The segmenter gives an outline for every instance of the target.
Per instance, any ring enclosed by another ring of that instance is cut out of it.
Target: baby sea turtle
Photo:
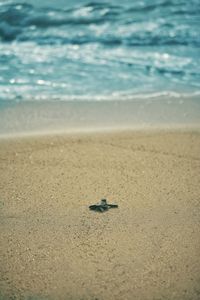
[[[101,202],[97,204],[91,205],[89,207],[90,210],[93,210],[98,212],[102,212],[106,211],[111,208],[118,208],[118,205],[114,204],[108,204],[106,199],[101,199]]]

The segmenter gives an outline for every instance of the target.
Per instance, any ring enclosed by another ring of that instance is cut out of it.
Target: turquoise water
[[[145,98],[152,96],[168,95],[176,97],[182,97],[190,95],[200,95],[200,0],[179,0],[107,1],[38,1],[0,1],[0,101],[16,100],[21,102],[30,100],[37,101],[53,100],[57,101],[80,100],[101,100]]]

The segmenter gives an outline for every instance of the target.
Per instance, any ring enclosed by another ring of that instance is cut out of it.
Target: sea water
[[[173,97],[180,97],[196,95],[200,95],[200,0],[103,0],[99,1],[73,0],[41,0],[17,1],[0,0],[0,102],[17,101],[41,101],[112,100],[138,99],[166,95]]]

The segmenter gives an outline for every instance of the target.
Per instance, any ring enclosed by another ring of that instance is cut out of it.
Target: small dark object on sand
[[[114,204],[108,204],[106,199],[102,199],[100,204],[91,205],[90,204],[89,209],[92,210],[99,212],[103,212],[106,211],[111,208],[118,208],[118,205]]]

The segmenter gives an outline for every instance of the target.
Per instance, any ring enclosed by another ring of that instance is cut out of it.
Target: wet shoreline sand
[[[187,129],[200,128],[200,105],[199,96],[186,98],[162,97],[146,98],[142,99],[138,98],[127,100],[120,99],[115,101],[105,100],[94,101],[90,100],[86,101],[80,101],[76,100],[72,101],[26,101],[22,102],[10,101],[4,101],[0,102],[0,137],[36,134],[35,135],[58,133],[67,133],[85,131],[95,131],[136,129],[137,130],[161,129],[161,128],[173,130],[174,128]]]
[[[124,131],[105,133],[96,133],[48,135],[5,139],[0,139],[0,178],[1,192],[0,207],[1,221],[0,240],[1,248],[0,295],[1,299],[130,299],[200,299],[200,265],[199,261],[200,243],[199,233],[200,191],[200,130],[164,130],[140,131]],[[96,214],[87,207],[105,197],[109,202],[118,204],[119,208]]]

